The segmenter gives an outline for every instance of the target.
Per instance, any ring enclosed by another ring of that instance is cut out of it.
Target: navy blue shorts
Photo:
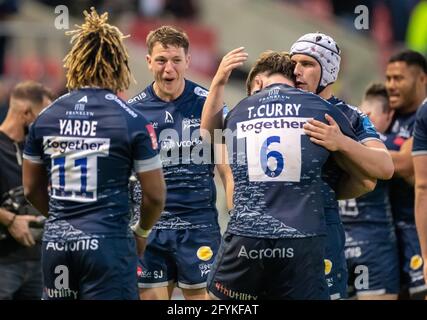
[[[334,223],[326,224],[327,235],[326,240],[326,246],[324,260],[325,272],[326,279],[331,300],[344,299],[347,297],[347,287],[348,277],[347,264],[344,251],[345,243],[345,232],[342,223]]]
[[[396,225],[396,233],[399,251],[400,264],[401,282],[402,288],[408,290],[410,295],[418,294],[427,291],[423,275],[423,261],[416,227],[414,223],[398,222]]]
[[[349,273],[349,292],[351,296],[356,295],[371,295],[398,294],[400,289],[399,261],[397,243],[394,228],[390,225],[386,225],[373,223],[353,224],[348,223],[345,227],[346,235],[346,245],[345,253],[347,261]]]
[[[134,238],[93,238],[83,240],[64,242],[43,242],[42,249],[43,289],[43,299],[54,300],[94,299],[107,300],[138,300],[137,279],[135,272],[137,261],[135,242]]]
[[[153,230],[150,235],[147,242],[147,246],[143,256],[138,265],[138,284],[139,288],[144,288],[163,287],[177,283],[178,287],[186,289],[198,289],[206,287],[206,281],[220,244],[221,238],[220,230],[216,228],[214,229],[184,229],[180,230],[160,229]]]
[[[318,237],[290,239],[268,239],[244,237],[226,233],[223,238],[220,249],[208,279],[208,291],[211,297],[223,300],[289,299],[296,299],[300,300],[311,299],[328,300],[329,296],[324,273],[323,261],[325,237]]]

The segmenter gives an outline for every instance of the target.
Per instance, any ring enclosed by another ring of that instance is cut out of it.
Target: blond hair
[[[85,21],[81,26],[76,25],[77,29],[65,33],[72,36],[71,41],[72,47],[70,51],[64,59],[64,66],[67,70],[67,88],[71,90],[77,89],[88,86],[95,86],[112,90],[114,92],[126,90],[129,86],[131,77],[131,73],[129,67],[129,57],[122,40],[128,36],[124,36],[118,28],[107,23],[108,17],[108,13],[103,13],[100,17],[92,6],[90,14],[84,10]]]

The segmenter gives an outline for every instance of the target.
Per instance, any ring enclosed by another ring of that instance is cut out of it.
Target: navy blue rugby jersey
[[[332,95],[327,101],[335,106],[345,114],[352,126],[358,141],[362,143],[372,140],[380,140],[380,137],[374,126],[367,115],[360,111],[357,107],[349,105],[344,101]],[[325,181],[324,186],[322,189],[322,193],[325,198],[325,207],[326,221],[328,224],[340,222],[340,219],[338,207],[338,203],[336,197],[335,189],[344,171],[337,165],[333,159],[330,159],[325,165],[322,175],[323,180]]]
[[[416,156],[417,155],[423,155],[427,154],[427,98],[422,105],[418,110],[416,116],[416,120],[414,130],[414,139],[412,155]]]
[[[49,216],[46,224],[44,236],[44,241],[67,240],[78,240],[90,237],[131,237],[129,230],[129,211],[128,180],[132,170],[142,172],[161,168],[157,147],[155,131],[143,116],[129,106],[109,90],[88,88],[73,91],[61,97],[43,111],[32,125],[25,145],[24,156],[27,160],[44,164],[49,175],[50,187]]]
[[[388,225],[392,222],[389,194],[389,181],[378,180],[374,190],[356,199],[342,200],[339,201],[340,214],[343,222],[347,224],[363,223],[367,222],[371,223],[380,223]],[[391,137],[393,136],[379,133],[379,136],[386,146],[390,143]]]
[[[128,101],[132,106],[142,113],[147,120],[151,122],[156,131],[159,140],[160,156],[162,162],[167,189],[167,197],[164,211],[154,228],[179,229],[218,227],[218,215],[216,207],[216,188],[214,182],[214,169],[213,152],[209,143],[203,143],[200,134],[200,125],[202,110],[208,93],[206,89],[186,79],[183,93],[176,100],[168,102],[164,101],[157,96],[151,84],[140,93]],[[133,189],[134,202],[138,202],[141,197],[141,189],[137,182]],[[135,214],[139,214],[139,209],[135,207]]]
[[[414,204],[415,198],[414,187],[408,183],[402,178],[395,176],[390,180],[390,199],[394,221],[402,221],[415,223],[414,210]],[[404,142],[413,136],[414,124],[415,124],[416,112],[413,112],[405,114],[396,113],[387,134],[391,136],[390,140],[387,144],[389,150],[399,151]]]
[[[232,138],[225,136],[229,155],[232,155],[231,166],[235,182],[234,197],[234,210],[227,228],[229,232],[237,235],[264,238],[288,238],[307,237],[325,234],[324,205],[324,198],[321,192],[323,185],[321,171],[330,154],[328,150],[311,142],[303,130],[303,125],[310,117],[326,123],[325,113],[329,114],[337,121],[343,133],[355,139],[351,125],[343,113],[318,96],[283,84],[274,84],[240,102],[226,117],[225,127],[228,132],[235,132]]]

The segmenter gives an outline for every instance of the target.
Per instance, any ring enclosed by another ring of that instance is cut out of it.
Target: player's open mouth
[[[400,98],[400,94],[396,93],[392,94],[390,94],[389,97],[390,101],[392,100],[396,100]]]

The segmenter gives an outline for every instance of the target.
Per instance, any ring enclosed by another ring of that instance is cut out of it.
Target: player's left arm
[[[413,157],[414,170],[415,174],[415,216],[416,224],[419,240],[421,247],[421,251],[424,262],[424,276],[427,280],[427,269],[426,265],[427,257],[427,164],[427,155],[423,155],[418,155]]]
[[[334,159],[337,163],[344,171],[344,175],[340,179],[337,186],[336,190],[336,194],[337,200],[343,200],[357,198],[369,192],[373,191],[377,183],[377,179],[364,175],[351,161],[347,161],[345,157],[339,152],[335,152],[333,155]]]
[[[360,170],[360,173],[364,175],[368,178],[387,180],[392,177],[394,170],[392,159],[385,145],[380,140],[370,140],[362,144],[343,134],[340,129],[337,123],[330,115],[326,114],[325,117],[329,124],[324,123],[314,119],[308,120],[304,127],[305,133],[310,136],[312,142],[322,146],[332,152],[336,151],[340,153],[344,156],[344,161],[348,161],[354,168]]]
[[[215,150],[218,152],[220,159],[219,163],[216,164],[217,169],[223,185],[225,192],[227,209],[229,210],[233,209],[233,201],[234,183],[233,176],[230,165],[228,163],[227,149],[225,144],[219,145],[215,144]]]
[[[401,147],[399,151],[390,151],[393,162],[395,169],[395,174],[403,178],[411,184],[414,184],[414,167],[411,154],[413,143],[413,136],[404,142]]]
[[[41,213],[45,216],[48,216],[48,204],[49,200],[48,189],[48,175],[44,166],[42,163],[36,163],[26,159],[24,159],[23,164],[23,180],[24,194],[27,200]]]

